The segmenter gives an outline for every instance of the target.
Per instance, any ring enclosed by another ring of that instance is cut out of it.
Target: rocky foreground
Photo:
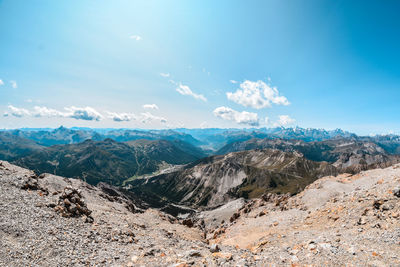
[[[343,265],[366,266],[400,266],[400,165],[363,172],[356,175],[340,175],[336,177],[325,177],[316,181],[296,196],[265,194],[259,199],[248,200],[238,199],[216,209],[176,218],[146,206],[138,200],[134,201],[115,188],[104,185],[95,187],[76,179],[69,179],[47,174],[37,176],[32,172],[1,161],[0,169],[0,266],[232,266],[299,265],[334,266]]]

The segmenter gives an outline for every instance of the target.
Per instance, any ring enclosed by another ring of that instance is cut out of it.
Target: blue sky
[[[0,0],[0,128],[76,126],[145,128],[206,127],[295,126],[333,129],[340,128],[362,134],[400,132],[399,116],[400,112],[400,38],[399,1],[331,1],[325,0],[225,1],[38,1]]]

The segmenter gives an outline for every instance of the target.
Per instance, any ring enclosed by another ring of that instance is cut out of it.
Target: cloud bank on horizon
[[[167,122],[167,119],[155,115],[149,112],[143,112],[138,116],[133,113],[122,113],[106,111],[106,116],[103,115],[95,109],[91,107],[77,107],[73,106],[64,108],[65,111],[61,111],[43,106],[35,106],[31,111],[24,108],[19,108],[12,105],[8,105],[8,111],[4,112],[3,117],[10,117],[12,116],[17,118],[28,117],[34,117],[39,118],[43,117],[50,118],[69,118],[77,120],[90,121],[100,121],[105,119],[109,119],[115,122],[119,122],[140,121],[145,124],[154,121],[163,123],[163,124]],[[155,103],[150,107],[154,109],[154,107]]]
[[[64,111],[58,110],[44,106],[34,106],[32,111],[23,108],[19,108],[12,105],[8,105],[8,110],[4,112],[3,116],[8,117],[12,116],[18,118],[26,117],[69,118],[77,120],[90,121],[100,121],[105,119],[109,119],[115,122],[121,122],[140,121],[143,125],[152,122],[160,123],[164,126],[168,120],[164,117],[155,115],[149,112],[141,112],[140,115],[136,115],[132,112],[119,112],[105,111],[105,116],[92,107],[78,107],[72,106],[68,107],[64,107]],[[271,108],[273,104],[286,106],[290,104],[287,98],[281,95],[276,87],[272,87],[261,80],[255,81],[246,80],[240,84],[239,87],[235,92],[226,92],[226,98],[244,107],[259,110],[265,108]],[[221,106],[216,108],[212,112],[215,117],[241,125],[254,127],[265,126],[291,126],[297,121],[288,115],[279,115],[277,121],[273,122],[267,117],[261,122],[257,113],[248,111],[238,111],[226,106]],[[197,100],[207,102],[207,98],[204,95],[195,93],[186,85],[172,81],[173,84],[179,86],[175,89],[180,95],[192,97]],[[149,110],[160,110],[157,104],[144,104],[141,108]],[[162,72],[160,75],[166,78],[171,75],[164,75]],[[235,81],[233,84],[239,83]]]

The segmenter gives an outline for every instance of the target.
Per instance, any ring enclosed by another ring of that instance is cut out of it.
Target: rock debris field
[[[316,181],[296,196],[267,194],[258,199],[247,200],[239,199],[213,210],[201,212],[181,218],[176,218],[155,209],[145,208],[119,194],[114,194],[76,179],[70,179],[47,174],[37,176],[31,171],[0,161],[0,266],[270,266],[400,266],[400,165],[367,171],[354,175],[343,174],[336,177],[325,177]]]

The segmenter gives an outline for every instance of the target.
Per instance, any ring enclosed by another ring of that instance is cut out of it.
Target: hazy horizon
[[[275,129],[283,128],[284,129],[294,129],[298,128],[306,130],[317,130],[332,131],[339,130],[360,136],[393,135],[398,135],[394,132],[380,133],[375,133],[363,134],[346,130],[347,129],[337,128],[330,129],[322,128],[305,128],[297,126],[289,127],[280,126],[274,127],[253,127],[249,128],[243,127],[242,128],[236,127],[232,127],[224,128],[218,127],[196,128],[189,128],[185,127],[175,128],[126,128],[118,127],[92,127],[82,126],[84,127],[75,126],[67,127],[63,125],[59,125],[58,127],[29,127],[7,128],[0,128],[0,130],[30,130],[34,131],[45,130],[55,130],[64,127],[68,129],[78,129],[101,130],[126,130],[149,131],[177,130],[189,130],[187,131],[196,130],[228,130],[247,131],[251,131]]]

